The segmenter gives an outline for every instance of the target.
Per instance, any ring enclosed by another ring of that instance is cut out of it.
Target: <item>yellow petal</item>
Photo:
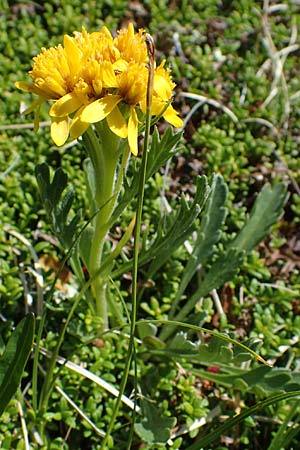
[[[113,110],[107,117],[107,122],[109,127],[113,133],[122,138],[126,138],[128,134],[127,124],[126,123],[117,105]]]
[[[106,26],[103,26],[100,31],[100,33],[102,33],[111,41],[113,40],[112,36],[110,32]]]
[[[54,118],[52,118],[51,129],[51,136],[56,145],[59,146],[63,145],[66,141],[68,137],[69,133],[69,119],[67,115],[66,117]]]
[[[52,106],[49,112],[49,115],[53,117],[64,117],[69,114],[73,112],[81,106],[81,102],[79,98],[73,93],[68,93],[55,102]]]
[[[108,62],[103,62],[103,63],[101,66],[102,71],[103,83],[104,87],[113,88],[113,87],[117,87],[117,80],[112,63]]]
[[[183,126],[183,122],[181,118],[178,115],[177,111],[170,105],[164,113],[163,115],[164,119],[172,125],[177,128],[179,128]]]
[[[22,89],[21,90],[34,93],[45,99],[50,99],[51,97],[46,95],[44,91],[33,84],[28,82],[18,81],[14,83],[16,84],[15,85],[18,89]]]
[[[172,90],[170,85],[167,80],[163,76],[155,74],[154,79],[154,89],[155,93],[164,100],[168,100],[170,99],[172,94]]]
[[[161,114],[167,107],[167,105],[168,103],[160,99],[162,98],[155,96],[153,96],[152,101],[152,105],[151,109],[152,111],[152,115],[154,115],[156,116]],[[142,105],[142,110],[145,114],[146,110],[146,101],[144,105]]]
[[[77,111],[72,120],[72,122],[70,126],[70,136],[74,139],[75,139],[82,135],[87,129],[90,125],[89,123],[85,122],[82,121],[80,117],[82,111],[84,107],[81,108],[81,109]]]
[[[117,95],[108,95],[101,99],[95,101],[86,106],[83,111],[81,115],[81,121],[91,123],[99,122],[109,115],[111,112],[121,100],[121,97]]]
[[[64,45],[66,52],[67,56],[67,60],[71,75],[72,76],[76,75],[80,70],[81,68],[80,61],[81,63],[81,53],[79,49],[72,38],[70,36],[66,35],[64,37]]]
[[[17,88],[23,90],[23,91],[32,92],[32,85],[33,87],[32,83],[21,81],[17,81],[14,83]]]
[[[117,71],[121,72],[125,71],[128,67],[129,64],[128,63],[126,60],[119,58],[121,59],[119,59],[113,63],[113,69]]]
[[[127,32],[129,37],[132,38],[134,37],[134,27],[132,22],[131,21],[128,25],[128,29]]]
[[[131,109],[129,118],[128,123],[128,140],[130,149],[133,154],[133,155],[137,156],[138,152],[138,120],[137,115],[135,110],[132,106]]]

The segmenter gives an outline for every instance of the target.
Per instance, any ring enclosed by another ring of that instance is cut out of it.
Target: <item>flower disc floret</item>
[[[139,105],[146,97],[146,92],[147,84],[148,72],[147,68],[143,65],[135,63],[131,63],[126,70],[120,73],[117,78],[118,86],[118,93],[122,98],[122,100],[130,105],[135,106]]]
[[[145,34],[143,29],[140,29],[137,34],[134,32],[134,28],[132,23],[130,23],[127,29],[120,30],[117,37],[114,39],[114,43],[115,47],[119,50],[120,54],[120,58],[128,63],[135,62],[141,64],[146,64],[148,60],[147,49],[145,41]]]
[[[47,99],[57,99],[64,95],[72,89],[72,84],[67,55],[65,49],[60,45],[56,47],[48,49],[43,48],[41,54],[33,58],[34,63],[32,69],[29,73],[33,80],[34,84]]]

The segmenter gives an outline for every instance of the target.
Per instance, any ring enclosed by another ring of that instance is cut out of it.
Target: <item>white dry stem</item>
[[[18,124],[0,125],[0,132],[3,131],[11,130],[28,129],[34,129],[35,125],[34,123],[30,122],[31,123]],[[72,147],[78,143],[78,139],[75,139],[60,148],[62,152],[67,149],[71,147]],[[38,123],[40,128],[46,127],[48,127],[51,125],[51,121],[43,121]],[[0,174],[0,178],[4,175],[2,174],[1,176]]]
[[[44,443],[40,435],[36,429],[34,428],[31,429],[31,434],[34,440],[39,446],[43,446],[44,444]]]
[[[0,131],[12,130],[25,129],[34,129],[34,123],[26,123],[24,124],[19,124],[1,125],[0,127]],[[42,121],[44,122],[40,122],[39,125],[41,127],[46,127],[51,125],[51,122],[49,121]]]
[[[25,264],[21,263],[19,265],[20,273],[19,271],[19,276],[21,280],[23,287],[25,303],[25,314],[27,314],[32,306],[33,300],[29,290],[26,277],[24,271],[24,265]]]
[[[290,339],[290,344],[288,345],[281,345],[278,347],[279,355],[278,354],[277,358],[271,358],[267,360],[267,363],[271,365],[274,365],[277,359],[283,356],[283,354],[287,352],[293,346],[299,343],[299,338],[298,336],[294,336],[294,337]],[[284,324],[283,329],[285,326]],[[277,330],[278,332],[278,327]],[[275,335],[275,330],[274,333]]]
[[[118,390],[113,386],[91,372],[62,357],[58,357],[57,360],[58,363],[94,382],[107,391],[116,397],[118,396]],[[219,406],[216,406],[206,417],[196,420],[189,426],[182,426],[179,430],[172,432],[168,444],[172,446],[172,440],[184,434],[188,433],[201,427],[210,421],[216,416],[220,414],[221,411]],[[56,389],[66,400],[90,425],[98,434],[104,436],[104,432],[98,428],[61,388],[55,386]],[[140,407],[136,405],[127,397],[124,394],[121,401],[132,409],[135,408],[137,413],[141,413]],[[50,358],[51,353],[44,348],[40,348],[41,353]]]
[[[288,46],[278,51],[273,41],[272,36],[270,31],[269,18],[268,14],[270,13],[269,0],[264,1],[262,21],[264,36],[262,41],[271,58],[266,60],[257,73],[258,77],[266,70],[268,70],[271,66],[273,70],[273,80],[269,94],[261,106],[264,107],[268,106],[271,101],[278,95],[281,89],[283,94],[284,102],[284,119],[283,128],[287,131],[291,107],[290,106],[290,101],[287,83],[284,72],[284,66],[287,56],[291,53],[299,50],[300,46],[296,44],[297,38],[297,26],[295,20],[293,20],[290,39]]]
[[[239,289],[239,301],[240,305],[243,305],[244,303],[244,287],[242,284]]]
[[[205,101],[201,100],[202,101],[198,101],[191,109],[187,115],[184,119],[182,128],[183,130],[193,115],[197,110],[200,107],[204,104],[205,104]]]
[[[269,14],[271,14],[275,12],[282,11],[287,11],[289,6],[281,3],[282,4],[277,4],[269,6],[268,7],[266,11]]]
[[[75,139],[70,142],[61,147],[60,148],[61,152],[63,152],[68,149],[73,147],[73,146],[77,145],[78,141],[78,139]]]
[[[179,95],[185,98],[188,98],[196,100],[201,104],[198,107],[205,103],[218,109],[219,109],[229,116],[234,123],[238,123],[240,121],[239,120],[235,114],[227,107],[216,100],[212,99],[209,98],[202,95],[193,93],[185,92],[181,92]]]
[[[193,431],[200,428],[205,425],[209,422],[215,417],[221,414],[221,410],[220,406],[216,406],[216,407],[212,409],[208,415],[199,419],[196,419],[191,425],[187,426],[183,426],[179,428],[176,432],[171,433],[171,437],[169,441],[168,442],[169,445],[172,445],[172,440],[178,437]]]
[[[247,84],[248,83],[244,83],[244,84],[241,91],[239,102],[240,105],[243,105],[245,102],[247,94],[248,89]]]
[[[0,179],[4,179],[9,173],[17,167],[21,158],[20,159],[20,155],[16,154],[14,155],[14,159],[10,165],[5,171],[0,174]]]
[[[4,231],[13,236],[23,243],[27,247],[31,254],[34,262],[34,270],[31,271],[35,277],[37,286],[37,316],[41,316],[43,312],[43,290],[44,284],[43,277],[38,257],[32,245],[28,239],[20,233],[14,230],[10,229],[8,225],[4,225]]]
[[[265,119],[261,118],[249,118],[242,121],[245,123],[256,123],[260,125],[264,126],[272,130],[273,134],[277,136],[279,135],[279,130],[269,121]]]
[[[27,427],[21,403],[19,402],[21,401],[17,401],[17,405],[20,418],[21,425],[24,441],[24,449],[26,450],[30,450]]]
[[[213,289],[211,292],[212,297],[214,301],[216,309],[219,315],[223,316],[225,315],[220,299],[216,289]]]
[[[120,392],[113,386],[104,380],[88,370],[70,361],[69,361],[62,357],[58,356],[56,360],[59,364],[63,365],[67,368],[80,375],[92,381],[117,398]],[[139,413],[141,412],[140,406],[138,406],[131,400],[126,396],[122,394],[122,402],[132,409]],[[40,352],[47,357],[51,357],[51,352],[47,351],[46,349],[41,347]]]
[[[176,33],[173,33],[173,41],[176,53],[180,58],[182,62],[183,63],[187,62],[187,59],[183,51],[182,46],[180,40],[180,36],[178,32],[174,32]]]
[[[299,291],[296,291],[281,285],[272,283],[259,283],[260,286],[267,287],[284,291],[291,293],[293,295],[297,296],[299,295]]]
[[[291,33],[288,45],[280,50],[277,50],[271,35],[268,14],[274,11],[275,6],[279,7],[279,5],[269,6],[269,0],[264,0],[262,22],[264,35],[263,42],[270,56],[263,64],[256,74],[258,77],[266,71],[272,68],[273,70],[273,80],[269,94],[260,107],[265,107],[279,94],[281,89],[283,94],[284,106],[283,124],[282,126],[283,130],[287,131],[289,124],[289,119],[291,108],[291,103],[299,98],[300,94],[299,91],[290,96],[289,94],[288,87],[284,72],[284,65],[287,58],[291,53],[299,50],[300,46],[297,42],[298,31],[295,17],[292,16],[292,20]],[[276,152],[278,159],[283,163],[287,170],[288,175],[294,188],[300,197],[300,189],[297,183],[287,166],[282,159]],[[274,126],[273,131],[277,130]]]
[[[298,100],[300,96],[300,91],[296,91],[295,93],[291,95],[290,100],[291,102],[298,101]]]
[[[65,398],[65,399],[80,416],[87,422],[90,426],[99,436],[103,437],[105,436],[105,432],[97,427],[81,409],[76,404],[60,387],[56,385],[55,388],[57,392]]]
[[[291,370],[291,368],[292,364],[295,359],[296,355],[294,351],[290,356],[285,366],[287,368],[285,369]]]

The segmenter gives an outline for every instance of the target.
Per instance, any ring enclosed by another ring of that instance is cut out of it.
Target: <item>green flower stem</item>
[[[100,450],[104,450],[111,434],[120,407],[122,396],[125,390],[132,360],[135,350],[134,344],[136,324],[137,304],[137,281],[138,263],[140,236],[141,229],[142,213],[146,175],[149,147],[151,119],[151,113],[153,86],[154,68],[154,63],[155,59],[154,55],[155,49],[153,40],[151,36],[147,34],[147,40],[149,59],[149,72],[147,88],[147,102],[144,144],[139,183],[139,188],[137,200],[136,225],[134,235],[133,267],[132,288],[132,304],[130,328],[130,336],[128,350],[125,364],[124,371],[119,390],[119,394],[117,398],[107,431],[101,445]]]
[[[87,149],[93,165],[95,178],[95,189],[96,187],[95,197],[96,207],[101,209],[94,222],[95,230],[93,244],[90,259],[90,269],[96,269],[101,261],[101,254],[102,252],[101,245],[105,236],[108,231],[106,225],[110,217],[114,207],[115,202],[113,198],[115,183],[117,165],[119,157],[119,149],[120,139],[109,130],[104,120],[98,124],[97,129],[99,136],[98,138],[91,127],[87,130],[89,144]]]
[[[96,125],[97,136],[91,126],[87,131],[85,139],[87,150],[93,166],[95,181],[95,201],[96,207],[100,209],[94,221],[94,230],[93,241],[89,258],[88,268],[91,276],[95,274],[102,261],[104,240],[109,228],[109,220],[113,211],[120,189],[121,183],[116,183],[116,176],[117,168],[120,152],[120,138],[111,132],[105,120],[103,120]],[[97,277],[92,285],[92,291],[94,295],[96,303],[96,315],[102,319],[102,331],[107,328],[108,324],[107,303],[106,299],[107,279],[102,279]]]

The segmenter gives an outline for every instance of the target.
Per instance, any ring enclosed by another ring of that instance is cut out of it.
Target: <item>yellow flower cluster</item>
[[[144,33],[141,29],[135,34],[133,25],[129,24],[128,28],[120,31],[115,39],[105,26],[99,32],[89,33],[83,28],[81,32],[75,32],[73,37],[65,35],[63,45],[48,49],[42,49],[41,53],[35,57],[32,69],[29,73],[33,82],[17,82],[16,86],[21,89],[38,95],[39,97],[26,112],[36,110],[38,115],[40,105],[47,100],[53,101],[49,114],[51,118],[51,136],[55,143],[59,146],[65,143],[69,135],[73,138],[79,137],[86,131],[90,124],[106,119],[109,127],[113,133],[122,138],[128,138],[129,147],[135,156],[138,151],[137,144],[139,117],[146,111],[146,96],[148,73],[147,65],[148,59]],[[163,61],[155,70],[152,103],[152,115],[157,116],[161,115],[170,123],[176,127],[182,127],[182,121],[171,105],[172,92],[175,86],[171,78],[169,70],[165,69]]]

